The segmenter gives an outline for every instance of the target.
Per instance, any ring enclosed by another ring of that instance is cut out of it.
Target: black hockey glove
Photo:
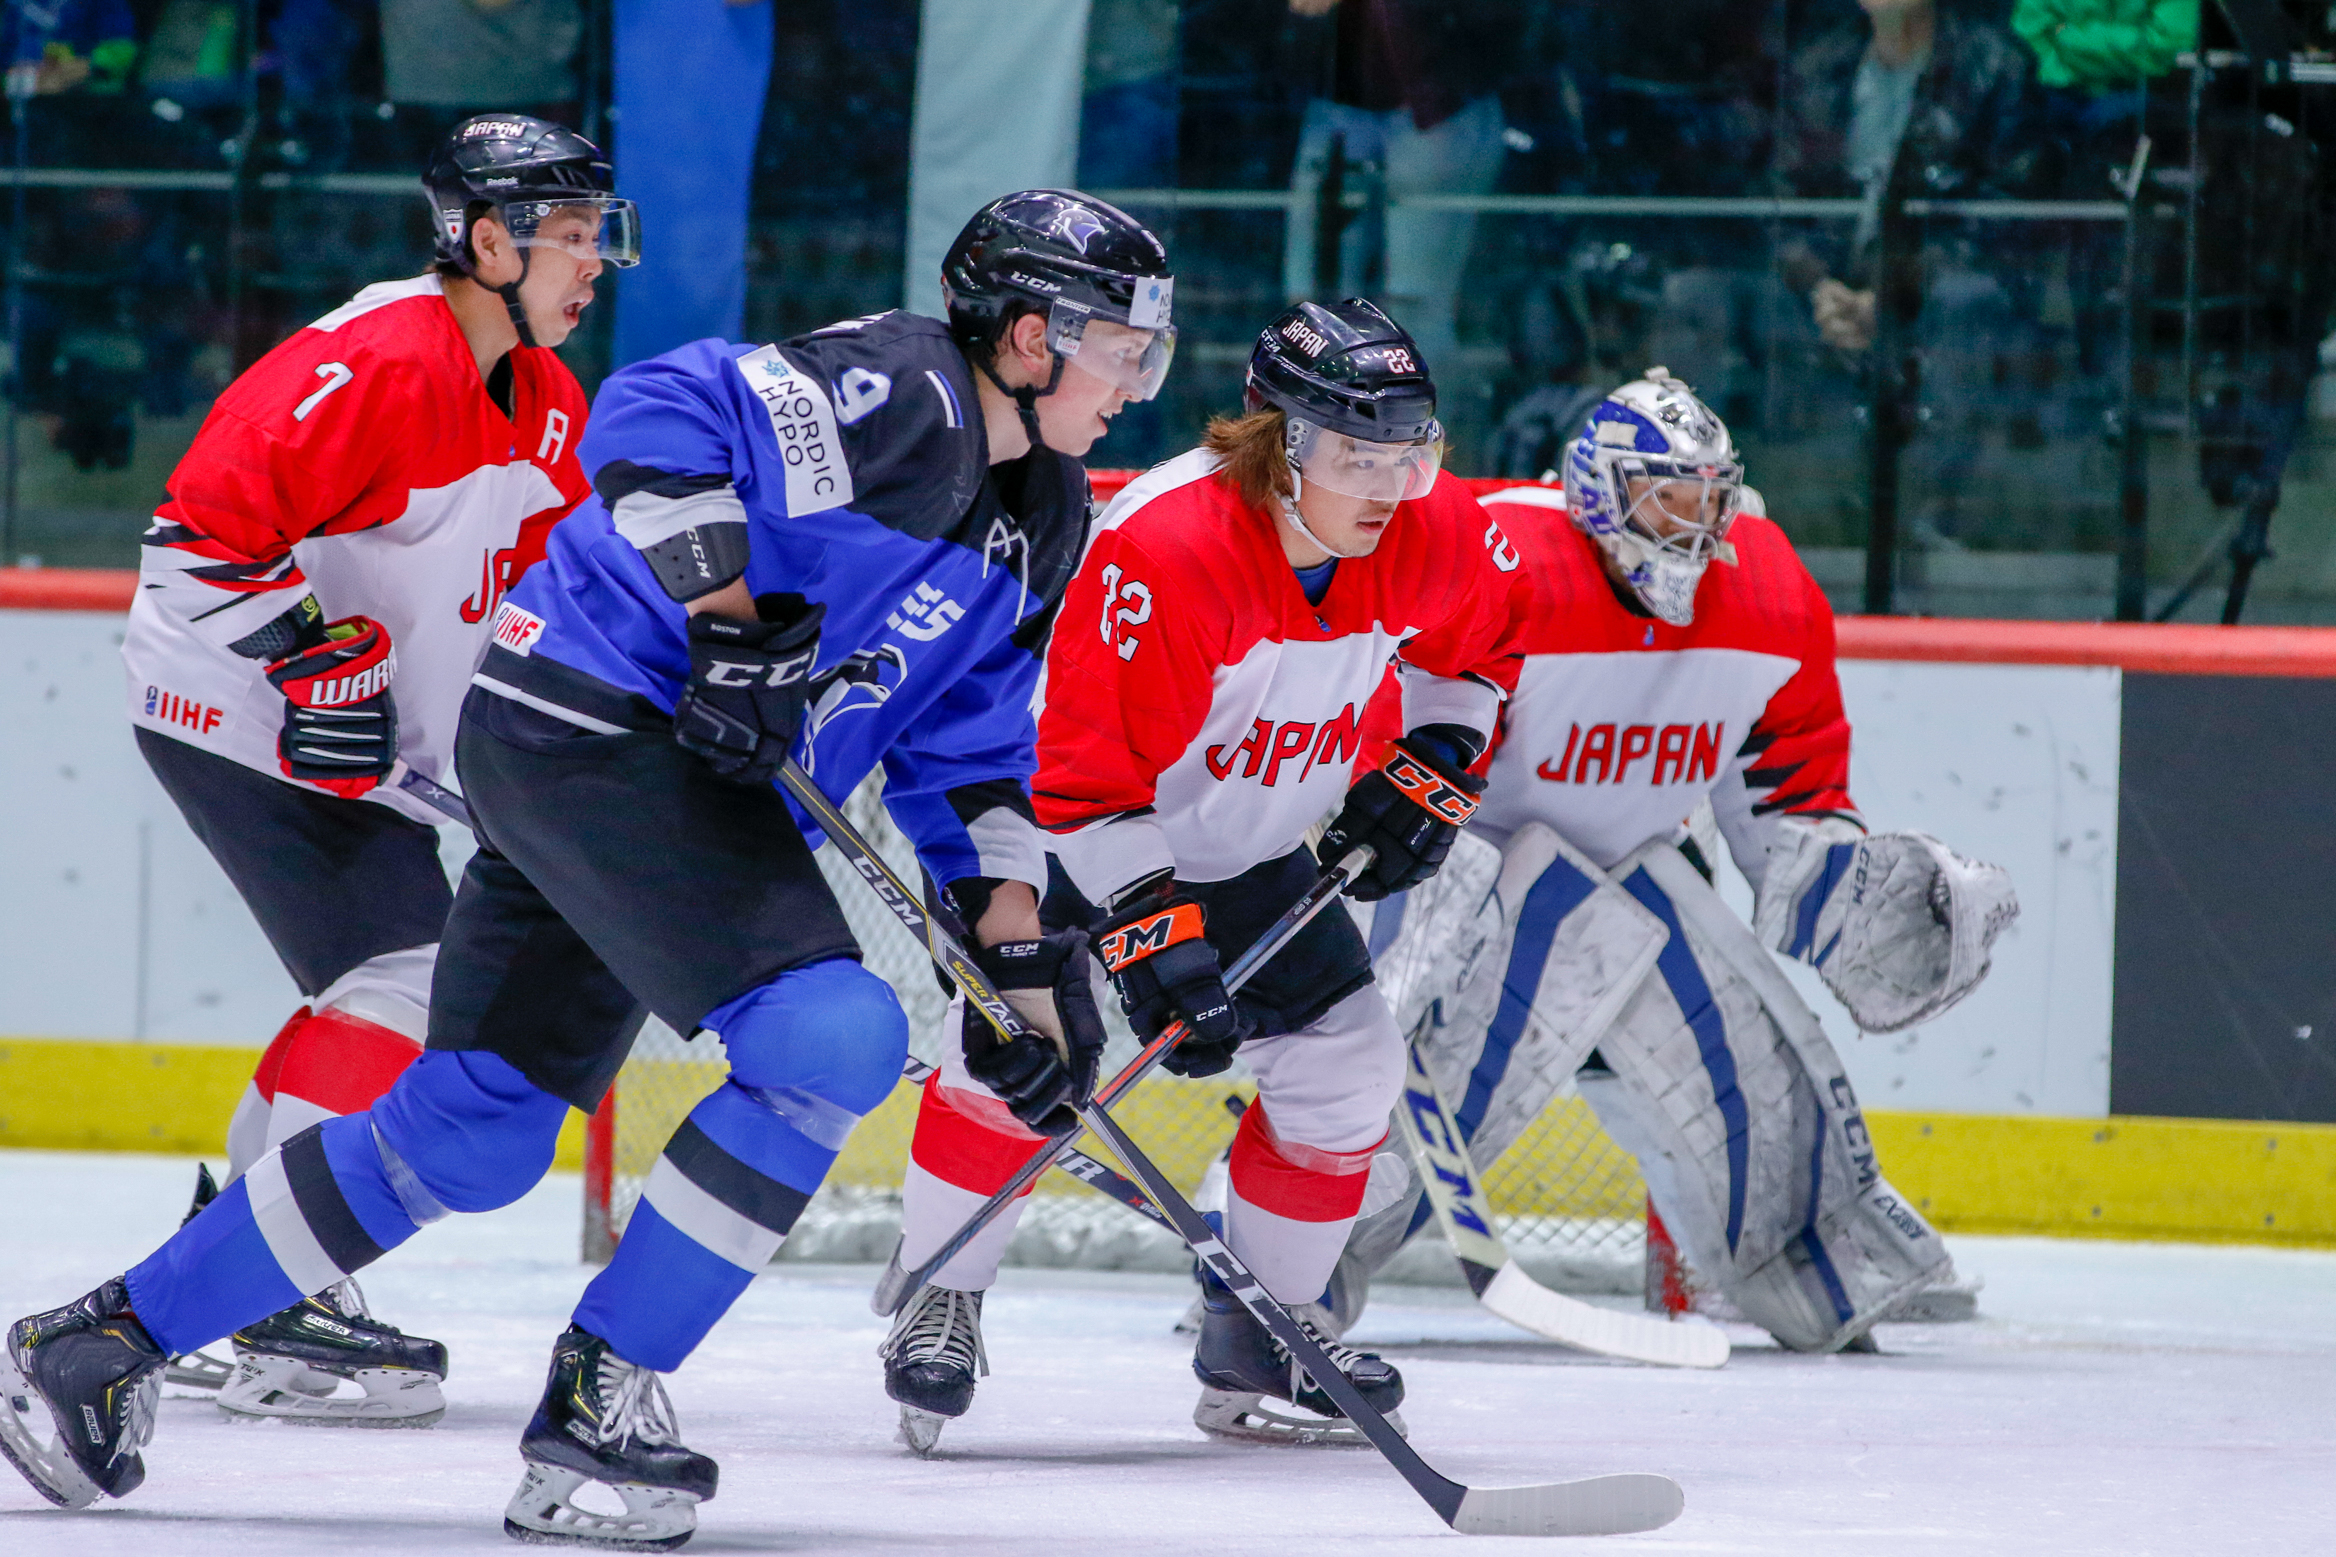
[[[998,1096],[1025,1126],[1046,1135],[1062,1136],[1079,1128],[1075,1110],[1091,1100],[1106,1036],[1091,984],[1087,935],[1073,928],[1032,940],[972,949],[972,957],[1038,1038],[1003,1041],[995,1025],[969,1002],[964,1013],[963,1042],[967,1070]]]
[[[756,596],[757,622],[745,622],[711,613],[692,615],[687,624],[692,674],[673,714],[676,742],[704,759],[719,777],[744,785],[769,785],[787,759],[812,693],[811,671],[816,657],[825,605],[791,592]]]
[[[265,675],[287,700],[279,745],[279,759],[285,774],[347,798],[356,799],[373,790],[392,769],[398,752],[398,716],[389,691],[396,663],[389,633],[366,617],[350,617],[301,634],[307,642],[269,663]]]
[[[1204,937],[1204,915],[1198,902],[1165,889],[1139,895],[1096,926],[1094,942],[1132,1027],[1147,1044],[1179,1018],[1187,1024],[1188,1034],[1159,1062],[1172,1073],[1192,1079],[1215,1075],[1230,1067],[1234,1052],[1253,1030],[1225,989],[1218,954]]]
[[[1359,845],[1371,845],[1376,852],[1368,869],[1344,890],[1357,901],[1369,902],[1415,887],[1432,877],[1447,856],[1460,827],[1474,814],[1487,781],[1467,773],[1455,756],[1473,757],[1472,737],[1442,739],[1418,730],[1391,746],[1380,768],[1357,782],[1318,846],[1318,859],[1328,869]]]

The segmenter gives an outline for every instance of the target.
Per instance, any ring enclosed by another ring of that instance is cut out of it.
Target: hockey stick
[[[912,1272],[902,1272],[894,1255],[871,1296],[872,1310],[880,1315],[895,1315],[910,1296],[930,1283],[934,1275],[1069,1148],[1072,1136],[1042,1146],[928,1259]],[[1367,868],[1374,852],[1367,846],[1355,849],[1315,881],[1293,906],[1236,959],[1225,975],[1224,986],[1229,994],[1236,991],[1343,890],[1345,884]],[[1186,1034],[1184,1023],[1173,1022],[1094,1095],[1097,1105],[1109,1105],[1133,1087]]]
[[[394,764],[385,782],[391,787],[404,791],[447,818],[475,832],[476,826],[469,808],[463,797],[412,769],[401,760]]]
[[[1308,1332],[1262,1286],[1155,1165],[1132,1143],[1099,1101],[1080,1110],[1082,1121],[1126,1167],[1191,1248],[1444,1521],[1459,1533],[1541,1537],[1622,1534],[1659,1528],[1675,1519],[1685,1506],[1682,1489],[1670,1478],[1654,1473],[1625,1473],[1523,1487],[1478,1489],[1453,1481],[1433,1469],[1331,1361]]]
[[[1426,1193],[1472,1292],[1487,1310],[1523,1329],[1580,1350],[1666,1366],[1716,1368],[1727,1362],[1731,1346],[1721,1330],[1705,1321],[1681,1322],[1606,1309],[1550,1291],[1514,1262],[1493,1227],[1488,1206],[1464,1140],[1425,1065],[1418,1040],[1426,1018],[1407,1041],[1407,1076],[1399,1120],[1414,1155]]]
[[[1080,1151],[1072,1150],[1065,1153],[1053,1164],[1067,1174],[1172,1233],[1175,1227],[1144,1195],[1136,1184],[1104,1163]],[[912,1056],[903,1067],[903,1079],[912,1085],[921,1085],[939,1069]]]

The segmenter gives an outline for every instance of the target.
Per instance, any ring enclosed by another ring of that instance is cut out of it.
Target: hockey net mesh
[[[1634,1160],[1611,1141],[1581,1099],[1567,1094],[1551,1105],[1486,1176],[1486,1187],[1513,1257],[1540,1281],[1578,1291],[1638,1292],[1643,1281],[1645,1192]],[[720,1042],[710,1033],[688,1042],[652,1018],[637,1043],[615,1087],[614,1129],[597,1132],[587,1181],[586,1258],[604,1259],[629,1218],[650,1170],[676,1125],[727,1073]],[[916,1111],[917,1091],[904,1083],[856,1128],[828,1179],[781,1250],[781,1260],[883,1262],[899,1232],[901,1188]],[[1041,1179],[1005,1259],[1010,1264],[1119,1269],[1181,1270],[1187,1257],[1171,1235],[1057,1172]],[[1212,1202],[1209,1170],[1229,1145],[1238,1120],[1227,1100],[1254,1096],[1255,1087],[1238,1064],[1223,1076],[1195,1082],[1155,1073],[1114,1110],[1163,1171],[1205,1207]],[[902,930],[832,847],[817,856],[863,948],[867,966],[894,987],[908,1015],[915,1054],[936,1061],[947,1004],[922,946]],[[885,813],[874,779],[846,803],[850,818],[906,879],[918,879],[913,850]],[[1457,1269],[1431,1226],[1381,1275],[1384,1280],[1457,1281]],[[1108,1076],[1131,1058],[1138,1045],[1106,1001],[1113,1036],[1102,1070]],[[1081,1148],[1107,1158],[1090,1138]]]

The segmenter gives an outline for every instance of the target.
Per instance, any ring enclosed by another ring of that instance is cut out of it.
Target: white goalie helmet
[[[1732,560],[1725,538],[1744,493],[1742,464],[1725,424],[1667,369],[1656,365],[1640,379],[1620,386],[1597,405],[1566,451],[1563,480],[1573,521],[1596,541],[1646,608],[1667,624],[1685,626],[1692,622],[1695,596],[1705,569],[1715,557]]]

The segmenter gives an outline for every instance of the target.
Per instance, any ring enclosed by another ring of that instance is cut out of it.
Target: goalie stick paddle
[[[1606,1309],[1551,1291],[1518,1267],[1493,1227],[1488,1204],[1462,1136],[1424,1063],[1416,1029],[1406,1046],[1407,1072],[1399,1121],[1413,1152],[1425,1190],[1471,1290],[1485,1309],[1525,1330],[1579,1350],[1664,1366],[1715,1368],[1727,1362],[1731,1346],[1723,1332],[1705,1320],[1673,1320]]]
[[[871,1296],[871,1307],[878,1315],[893,1315],[1031,1183],[1071,1148],[1071,1136],[1041,1146],[931,1257],[913,1271],[902,1271],[896,1257],[886,1267]],[[1229,994],[1235,992],[1343,890],[1345,884],[1367,869],[1374,852],[1367,846],[1355,849],[1317,879],[1291,908],[1238,957],[1225,974],[1224,986]],[[1186,1033],[1182,1021],[1172,1023],[1094,1095],[1097,1105],[1108,1105],[1130,1090]]]
[[[1684,1492],[1674,1480],[1655,1473],[1624,1473],[1522,1487],[1476,1488],[1451,1480],[1435,1470],[1332,1362],[1287,1309],[1270,1295],[1179,1192],[1121,1130],[1099,1101],[1079,1111],[1085,1124],[1124,1165],[1201,1261],[1205,1262],[1408,1483],[1454,1529],[1464,1534],[1552,1537],[1625,1534],[1658,1528],[1673,1521],[1684,1508]]]

